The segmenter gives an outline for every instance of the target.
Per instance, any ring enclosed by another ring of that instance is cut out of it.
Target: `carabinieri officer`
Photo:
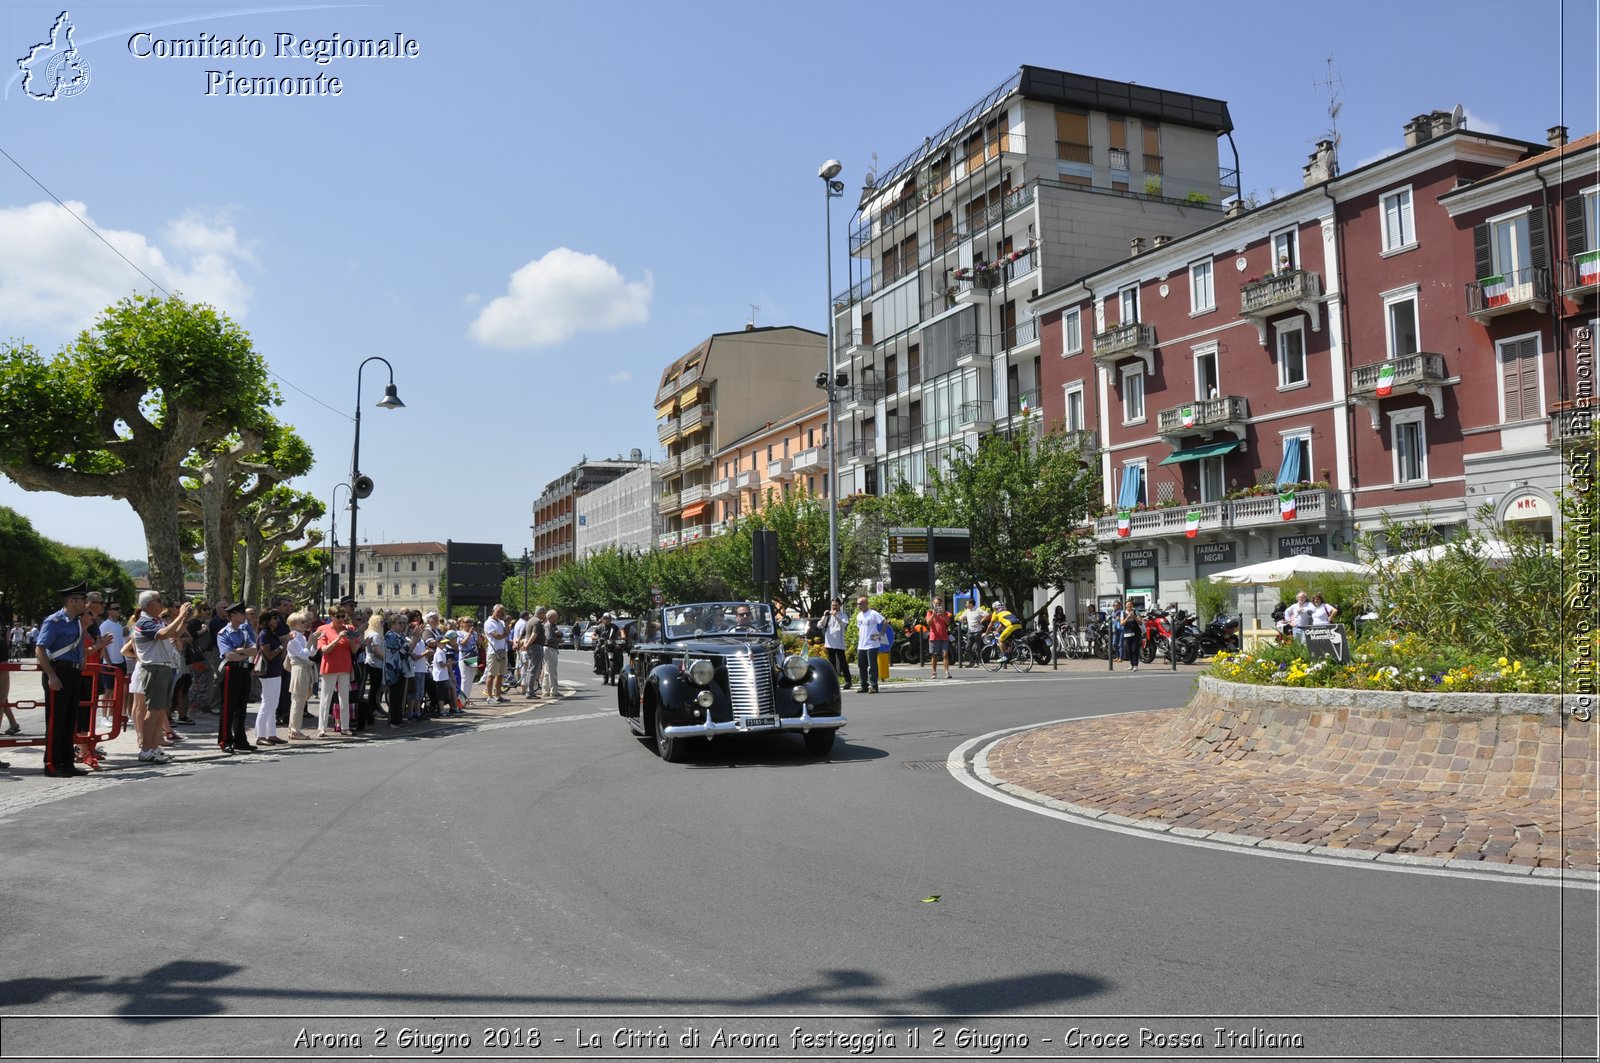
[[[223,663],[221,711],[219,731],[219,745],[226,753],[252,753],[257,750],[250,744],[246,733],[245,714],[250,687],[251,674],[250,667],[258,652],[254,631],[245,623],[246,607],[239,602],[226,606],[228,624],[217,632],[217,651]]]
[[[84,661],[84,633],[80,618],[86,607],[88,586],[81,584],[58,591],[63,599],[63,608],[48,616],[40,627],[35,648],[46,700],[46,742],[44,756],[44,774],[53,777],[66,777],[89,774],[73,765],[73,747],[81,688],[81,671]]]

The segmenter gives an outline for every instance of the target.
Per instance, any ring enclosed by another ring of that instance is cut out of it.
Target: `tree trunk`
[[[128,501],[142,521],[146,538],[150,586],[162,594],[165,601],[178,602],[185,599],[185,573],[180,545],[178,507],[179,485],[175,475],[168,491],[152,490],[149,495],[131,496]]]
[[[253,521],[243,521],[244,557],[242,566],[242,589],[241,600],[259,605],[265,605],[262,584],[261,557],[263,541],[259,525]]]
[[[213,460],[199,473],[204,559],[204,578],[207,600],[213,603],[222,603],[228,599],[232,591],[231,565],[235,546],[225,521],[225,510],[230,487],[228,469],[218,467],[223,463]]]

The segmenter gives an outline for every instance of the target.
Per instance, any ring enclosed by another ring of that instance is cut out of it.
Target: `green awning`
[[[1235,439],[1226,441],[1211,443],[1188,449],[1175,451],[1158,464],[1167,465],[1219,456],[1234,451],[1242,445],[1242,441]]]

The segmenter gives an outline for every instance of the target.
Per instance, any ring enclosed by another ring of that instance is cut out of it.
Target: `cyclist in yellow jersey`
[[[1022,625],[1012,613],[1007,610],[1003,602],[995,601],[991,610],[988,630],[998,635],[998,647],[1003,657],[1009,657],[1010,649],[1009,645],[1011,637],[1022,629]]]

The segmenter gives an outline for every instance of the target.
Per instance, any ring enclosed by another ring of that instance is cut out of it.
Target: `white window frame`
[[[1380,195],[1379,221],[1382,237],[1383,255],[1397,254],[1418,247],[1415,221],[1413,188],[1409,184]],[[1397,201],[1397,206],[1401,213],[1400,222],[1400,241],[1392,244],[1388,223],[1391,201]]]
[[[1083,381],[1075,381],[1063,385],[1063,422],[1067,431],[1087,431],[1087,409],[1085,397],[1085,387]],[[1075,426],[1072,422],[1072,397],[1075,393],[1078,399],[1079,423]]]
[[[1395,486],[1416,486],[1429,484],[1428,461],[1428,443],[1426,431],[1426,407],[1420,406],[1391,412],[1389,418],[1393,482]],[[1400,462],[1401,450],[1399,444],[1401,426],[1415,425],[1421,442],[1418,476],[1408,480],[1401,480]]]
[[[1530,218],[1533,209],[1531,205],[1504,214],[1486,219],[1490,251],[1492,275],[1504,276],[1532,266]],[[1500,249],[1499,231],[1504,227],[1516,225],[1520,220],[1520,239],[1512,240],[1511,262],[1504,262]],[[1523,256],[1527,256],[1527,261],[1523,262]]]
[[[1309,425],[1297,428],[1281,430],[1279,447],[1277,453],[1280,464],[1282,459],[1284,441],[1290,437],[1304,440],[1304,460],[1301,476],[1302,481],[1316,482],[1318,478],[1314,474],[1315,467],[1313,430]]]
[[[1199,364],[1203,359],[1210,358],[1215,363],[1218,397],[1222,395],[1222,388],[1220,366],[1220,345],[1215,342],[1192,348],[1193,359],[1194,397],[1196,401],[1206,401],[1212,397],[1203,387]]]
[[[1119,289],[1118,296],[1119,326],[1139,322],[1139,286],[1135,284]]]
[[[1212,259],[1206,258],[1189,264],[1189,282],[1191,302],[1191,316],[1212,312],[1216,309],[1215,286],[1215,272]]]
[[[1062,347],[1061,356],[1065,357],[1082,353],[1083,349],[1082,312],[1080,307],[1062,311]]]
[[[1412,285],[1405,288],[1383,293],[1384,319],[1386,342],[1386,357],[1390,360],[1417,352],[1396,351],[1392,315],[1392,308],[1401,303],[1410,302],[1417,335],[1417,351],[1423,350],[1419,304],[1420,300],[1420,289],[1418,285]]]
[[[1227,484],[1223,457],[1219,456],[1199,459],[1197,463],[1197,484],[1199,500],[1202,504],[1221,501],[1227,495]],[[1213,497],[1208,497],[1206,470],[1208,466],[1215,469],[1217,489]]]
[[[1504,351],[1507,346],[1530,339],[1534,340],[1536,347],[1536,372],[1539,390],[1538,399],[1538,409],[1543,412],[1547,409],[1545,397],[1545,386],[1543,370],[1543,353],[1542,332],[1534,332],[1516,336],[1496,339],[1494,344],[1496,358],[1499,423],[1503,425],[1508,423],[1508,414],[1505,403],[1505,376]],[[1538,418],[1524,420],[1542,419],[1547,415],[1542,412]]]
[[[1583,212],[1585,227],[1585,246],[1587,250],[1600,249],[1600,185],[1580,190],[1579,194],[1583,202]]]
[[[1144,366],[1141,361],[1131,365],[1125,366],[1120,370],[1121,382],[1118,395],[1121,399],[1124,426],[1144,423],[1148,418],[1148,396],[1144,386]],[[1130,397],[1130,379],[1137,379],[1137,389],[1139,400],[1139,408],[1137,416],[1130,417],[1129,401]]]
[[[1309,359],[1307,353],[1303,318],[1296,318],[1275,325],[1275,359],[1278,371],[1278,391],[1286,391],[1309,387]],[[1287,377],[1287,361],[1284,346],[1284,338],[1291,334],[1296,334],[1299,338],[1300,363],[1302,378],[1298,381],[1290,381]]]
[[[1271,271],[1281,272],[1280,262],[1286,253],[1289,260],[1288,269],[1295,270],[1301,267],[1298,245],[1298,227],[1292,227],[1269,234],[1269,252]]]

